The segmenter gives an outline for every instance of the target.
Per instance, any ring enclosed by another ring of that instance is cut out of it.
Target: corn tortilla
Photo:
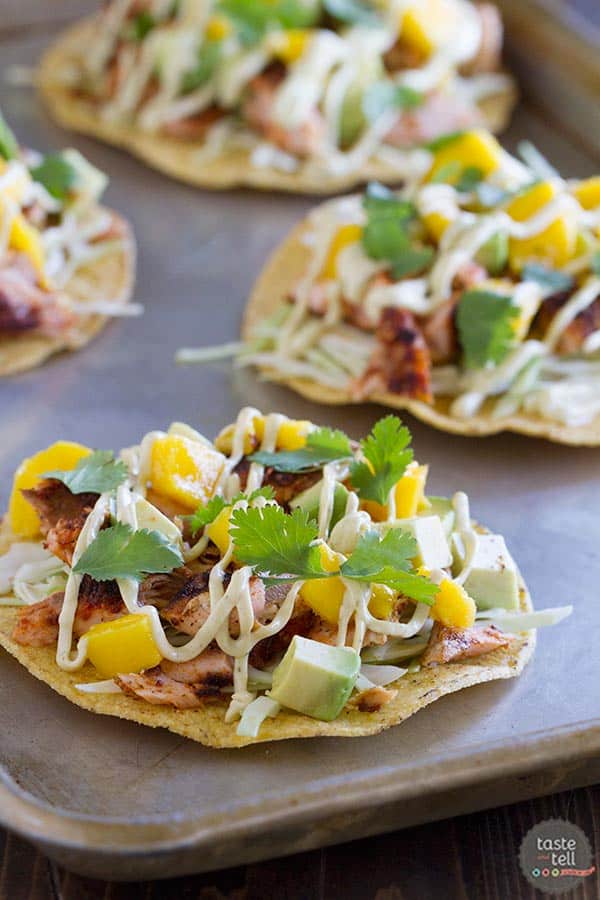
[[[600,446],[600,415],[587,425],[569,426],[524,412],[501,418],[492,417],[493,399],[488,400],[477,415],[464,419],[452,416],[449,411],[452,401],[448,398],[436,398],[432,404],[390,393],[369,395],[368,401],[397,409],[405,409],[418,419],[443,431],[466,436],[485,436],[507,431],[550,440],[559,443],[578,446]],[[303,239],[310,227],[305,220],[297,226],[274,252],[261,273],[251,293],[245,312],[242,328],[242,337],[248,340],[259,323],[273,312],[282,299],[286,297],[305,272],[311,257],[311,249]],[[300,394],[316,402],[332,405],[356,403],[346,392],[319,384],[311,380],[284,376],[271,369],[262,369],[263,373],[270,379],[284,383]]]
[[[125,305],[131,297],[135,271],[135,243],[130,227],[125,221],[117,217],[123,232],[119,248],[86,265],[79,268],[64,289],[65,293],[78,302],[110,301],[118,305]],[[50,356],[63,350],[75,350],[87,345],[102,329],[110,317],[94,314],[87,316],[82,316],[76,327],[69,332],[68,340],[63,336],[52,337],[25,333],[0,338],[0,376],[16,374],[39,366]]]
[[[324,722],[283,710],[275,719],[267,719],[261,727],[258,739],[241,737],[236,734],[236,723],[228,724],[224,721],[227,702],[209,703],[203,709],[179,710],[164,706],[157,706],[120,694],[87,694],[76,689],[75,684],[98,680],[97,674],[89,662],[78,672],[65,672],[57,666],[54,647],[35,648],[21,645],[12,640],[12,631],[18,617],[18,608],[0,607],[0,644],[34,676],[78,706],[98,714],[109,715],[152,727],[161,727],[210,747],[231,748],[269,741],[313,737],[355,737],[372,735],[400,723],[421,709],[443,696],[476,684],[518,676],[533,655],[536,639],[536,631],[524,632],[514,637],[509,646],[470,660],[423,669],[416,673],[406,675],[391,687],[399,691],[394,699],[376,712],[367,713],[348,707],[333,722]],[[4,554],[15,540],[5,520],[0,529],[0,554]],[[520,610],[525,612],[532,609],[531,599],[524,581],[519,573]]]
[[[212,189],[226,189],[238,186],[314,194],[327,194],[343,191],[359,183],[374,180],[391,183],[400,181],[395,167],[379,162],[371,162],[360,171],[341,176],[305,171],[286,173],[270,167],[251,166],[248,150],[232,149],[212,160],[198,160],[197,155],[203,146],[203,141],[187,142],[155,134],[147,134],[136,128],[108,122],[102,119],[93,103],[65,86],[61,74],[70,72],[83,44],[90,41],[97,21],[95,17],[79,22],[64,32],[43,56],[38,69],[36,81],[50,112],[59,123],[66,128],[99,138],[110,144],[125,148],[151,166],[170,176],[195,186]],[[499,133],[506,125],[516,101],[516,89],[512,87],[504,92],[488,98],[480,104],[485,127]]]

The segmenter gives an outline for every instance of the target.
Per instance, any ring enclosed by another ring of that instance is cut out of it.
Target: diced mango
[[[574,195],[582,207],[587,210],[594,209],[600,206],[600,175],[579,182],[573,190]]]
[[[398,482],[395,490],[396,518],[412,518],[420,508],[425,508],[424,492],[429,467],[412,462],[407,468],[406,472]]]
[[[501,147],[494,137],[484,129],[475,129],[457,134],[454,139],[442,145],[437,151],[433,151],[434,160],[427,177],[428,182],[432,180],[442,168],[454,163],[460,164],[460,169],[457,173],[457,179],[465,168],[472,167],[480,169],[484,176],[488,176],[499,167],[501,156]]]
[[[395,604],[397,595],[395,591],[386,585],[377,584],[372,585],[368,607],[371,614],[379,619],[389,619]]]
[[[283,62],[288,65],[294,63],[304,54],[306,50],[313,32],[309,29],[294,28],[274,33],[272,41],[272,47],[274,55]]]
[[[345,588],[340,577],[313,579],[305,582],[300,591],[300,595],[308,606],[319,616],[327,622],[333,625],[337,625],[341,606],[343,601]],[[326,572],[338,572],[342,558],[325,544],[320,544],[321,564]]]
[[[463,587],[450,579],[443,579],[439,586],[430,615],[436,620],[449,627],[464,628],[470,627],[474,624],[476,609],[475,601],[466,593]]]
[[[202,443],[179,435],[168,435],[156,440],[152,447],[150,477],[152,487],[154,491],[178,502],[192,511],[200,504],[205,505],[213,495],[226,459],[221,453]]]
[[[35,486],[46,471],[61,470],[66,471],[74,469],[79,460],[91,453],[91,449],[75,442],[65,441],[58,441],[47,448],[24,460],[15,472],[9,504],[9,520],[13,532],[20,537],[31,538],[40,533],[40,522],[38,514],[22,495],[21,491]]]
[[[40,234],[20,213],[13,217],[9,239],[9,247],[28,256],[39,277],[40,283],[45,286],[46,282],[44,266],[45,258],[43,247],[41,240]]]
[[[353,243],[360,241],[362,234],[362,226],[354,224],[348,224],[339,228],[334,235],[330,244],[321,273],[321,279],[328,280],[335,280],[338,274],[337,261],[338,255],[344,248]]]
[[[427,59],[440,44],[447,40],[453,26],[456,22],[456,15],[453,5],[441,0],[421,0],[406,10],[402,18],[400,35],[403,43],[415,50],[423,60]]]
[[[313,428],[312,423],[306,420],[284,420],[279,428],[276,441],[276,448],[280,450],[295,450],[305,446],[307,433]],[[263,417],[255,417],[250,429],[244,438],[244,454],[250,454],[261,443],[264,437],[265,422]],[[222,452],[228,454],[232,453],[233,438],[236,425],[232,424],[223,429],[215,440],[215,447]]]
[[[211,541],[218,547],[223,557],[227,553],[230,543],[229,529],[232,512],[232,507],[228,506],[221,510],[213,522],[207,526],[206,532]]]
[[[436,243],[439,243],[445,231],[450,224],[450,220],[438,212],[432,212],[427,214],[423,217],[423,221],[429,235]]]
[[[161,661],[162,657],[154,639],[150,617],[144,614],[130,614],[114,620],[97,624],[91,627],[86,634],[88,646],[88,658],[97,671],[107,679],[119,674],[136,673],[155,666]]]
[[[512,270],[517,273],[529,262],[538,262],[555,267],[562,267],[575,253],[577,234],[577,224],[574,217],[564,213],[542,231],[531,237],[520,239],[511,237],[509,241],[509,263]],[[555,198],[558,188],[551,182],[539,182],[527,190],[522,192],[507,204],[506,213],[517,222],[524,222],[533,217]]]
[[[216,42],[224,39],[230,35],[232,31],[232,25],[229,19],[224,16],[219,15],[215,15],[210,17],[207,23],[205,33],[207,40]]]

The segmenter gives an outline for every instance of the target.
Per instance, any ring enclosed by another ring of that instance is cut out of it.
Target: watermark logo
[[[562,819],[549,819],[533,826],[525,836],[521,844],[519,856],[520,867],[525,877],[537,890],[549,894],[561,894],[573,889],[596,871],[593,861],[590,843],[585,833],[577,825]]]

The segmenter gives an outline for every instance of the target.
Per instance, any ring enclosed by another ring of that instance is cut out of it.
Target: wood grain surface
[[[585,831],[595,851],[595,865],[600,869],[600,787],[595,786],[372,838],[233,869],[165,881],[117,884],[86,879],[64,871],[18,837],[0,831],[0,900],[278,900],[311,898],[397,900],[427,900],[434,897],[455,900],[531,900],[545,896],[534,890],[520,873],[518,858],[519,842],[533,824],[555,816],[574,822]],[[28,28],[39,29],[51,21],[62,21],[95,7],[95,0],[0,0],[0,39],[6,40]],[[597,900],[600,896],[600,877],[597,872],[573,892],[560,895],[567,900]],[[597,0],[570,0],[570,6],[600,26],[600,5]]]
[[[544,897],[522,877],[517,860],[520,840],[533,824],[549,818],[565,818],[583,828],[595,849],[595,866],[600,867],[600,787],[596,786],[540,799],[298,855],[217,872],[165,881],[112,884],[78,877],[58,868],[21,839],[0,833],[0,900],[289,900],[327,900],[372,898],[379,900],[527,900]],[[565,900],[596,900],[600,895],[600,878],[597,872],[572,892],[559,895]]]

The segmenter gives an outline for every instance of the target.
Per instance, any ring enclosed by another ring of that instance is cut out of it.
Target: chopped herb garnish
[[[473,166],[468,166],[463,169],[458,181],[455,184],[456,191],[467,193],[472,192],[482,180],[484,176],[483,172],[479,167]]]
[[[349,438],[341,431],[324,427],[316,429],[308,434],[305,446],[296,450],[272,452],[258,451],[249,456],[250,461],[271,467],[282,472],[296,472],[319,468],[328,463],[351,457],[352,451]]]
[[[416,214],[415,206],[408,201],[399,198],[392,192],[378,184],[371,184],[368,188],[363,200],[363,206],[367,214],[367,221],[362,234],[362,244],[365,251],[372,259],[389,261],[392,278],[398,279],[410,274],[418,274],[430,266],[434,256],[433,248],[421,245],[410,236],[409,225]]]
[[[361,536],[354,551],[341,566],[338,572],[327,572],[322,565],[319,545],[315,542],[318,536],[317,525],[308,518],[307,512],[298,508],[289,515],[279,506],[239,509],[233,512],[231,533],[235,546],[236,558],[257,570],[266,582],[285,582],[329,578],[339,576],[360,582],[385,584],[418,601],[431,603],[438,589],[436,585],[417,575],[412,570],[411,560],[417,553],[416,543],[412,535],[393,528],[382,539],[374,529]]]
[[[475,190],[476,186],[482,181],[484,174],[480,168],[475,166],[469,166],[463,167],[461,163],[455,160],[442,165],[430,181],[433,183],[447,183],[452,184],[458,192],[465,193],[469,193]]]
[[[0,112],[0,155],[3,159],[8,160],[18,157],[19,149],[18,144],[15,136]]]
[[[64,200],[75,183],[77,176],[75,168],[59,154],[51,154],[44,157],[43,161],[36,167],[30,170],[32,178],[44,186],[50,195],[60,200]]]
[[[184,73],[182,80],[181,87],[183,93],[188,93],[199,88],[203,85],[212,77],[220,59],[221,53],[220,43],[217,41],[203,43],[199,51],[197,65],[192,69]]]
[[[183,564],[181,553],[160,532],[143,529],[134,531],[129,525],[118,522],[108,528],[101,530],[95,539],[87,548],[73,567],[73,571],[80,574],[87,574],[97,581],[106,581],[121,578],[129,578],[141,582],[146,575],[157,573],[167,573]]]
[[[364,93],[362,104],[363,113],[370,122],[377,120],[385,112],[389,109],[395,108],[400,110],[413,109],[421,105],[425,97],[420,93],[408,87],[395,85],[390,82],[382,81],[370,86]]]
[[[229,502],[219,496],[212,497],[205,506],[199,506],[191,516],[186,517],[189,521],[191,530],[194,535],[207,525],[211,524],[218,516],[223,509],[233,505],[241,500],[246,500],[249,505],[255,500],[262,497],[268,500],[274,499],[274,491],[272,487],[268,485],[254,491],[249,495],[239,491]]]
[[[57,479],[66,485],[73,494],[90,493],[96,493],[100,494],[112,491],[126,480],[128,471],[124,462],[115,460],[112,451],[97,450],[79,460],[73,470],[54,470],[45,473],[43,477]]]
[[[553,292],[560,292],[569,290],[574,287],[574,280],[572,276],[566,273],[537,264],[532,263],[524,266],[521,273],[522,280],[529,281],[535,281],[543,287],[549,289]]]
[[[434,153],[450,145],[465,134],[464,130],[457,130],[457,131],[444,134],[437,138],[424,144],[424,147]]]
[[[399,280],[407,276],[416,276],[429,269],[433,261],[435,254],[434,248],[427,246],[419,247],[413,246],[408,248],[395,258],[391,271],[392,279]]]
[[[157,24],[156,20],[152,14],[148,11],[144,10],[137,15],[131,22],[131,31],[133,39],[137,41],[142,41],[147,35]]]
[[[387,502],[391,490],[404,473],[407,466],[413,459],[413,450],[408,448],[411,439],[410,432],[396,416],[390,415],[378,421],[374,426],[369,436],[361,441],[361,449],[366,461],[354,461],[351,467],[351,480],[353,488],[357,491],[362,499],[373,500],[383,505]]]
[[[316,22],[319,12],[317,4],[308,4],[300,0],[221,0],[216,9],[225,14],[230,20],[235,29],[240,42],[246,46],[250,46],[259,42],[271,27],[282,27],[286,29],[297,28],[308,28]]]
[[[519,315],[519,309],[513,305],[511,297],[482,290],[473,290],[463,293],[457,307],[457,325],[460,343],[463,350],[465,367],[470,368],[481,368],[489,363],[498,364],[503,360],[509,351],[514,340],[514,321]]]
[[[590,265],[592,272],[600,277],[600,249],[592,254]]]

